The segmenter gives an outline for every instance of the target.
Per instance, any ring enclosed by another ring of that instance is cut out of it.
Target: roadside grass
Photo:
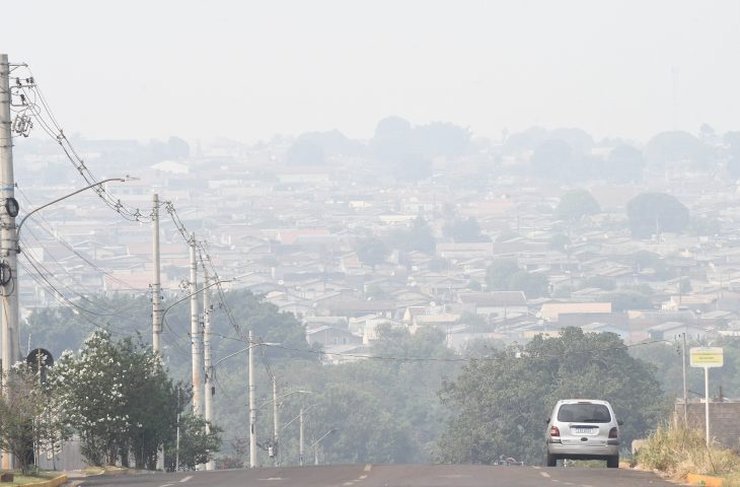
[[[49,472],[47,473],[41,472],[37,474],[31,474],[23,475],[19,473],[14,473],[14,478],[13,482],[0,482],[0,487],[15,486],[36,483],[43,482],[51,479],[59,475],[59,472]]]
[[[661,426],[649,437],[638,451],[636,457],[638,468],[656,470],[675,480],[684,480],[690,473],[723,477],[726,481],[724,485],[740,485],[740,456],[731,450],[719,447],[715,445],[706,446],[704,435],[702,431],[687,428],[679,424],[672,424]]]

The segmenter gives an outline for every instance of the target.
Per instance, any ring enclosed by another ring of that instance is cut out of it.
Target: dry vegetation
[[[740,486],[740,457],[737,452],[714,445],[706,446],[703,431],[689,429],[674,423],[669,425],[661,426],[650,436],[639,450],[636,458],[638,467],[646,469],[656,470],[675,480],[684,480],[689,473],[717,476],[725,478],[725,485],[735,485]]]

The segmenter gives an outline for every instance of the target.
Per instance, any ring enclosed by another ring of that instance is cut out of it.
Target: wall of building
[[[740,451],[740,401],[725,401],[721,402],[710,402],[709,407],[710,429],[710,436],[725,447]],[[688,423],[689,427],[705,431],[705,404],[697,402],[689,402],[688,407]],[[684,413],[684,402],[680,400],[675,403],[675,410],[677,419],[682,420]]]

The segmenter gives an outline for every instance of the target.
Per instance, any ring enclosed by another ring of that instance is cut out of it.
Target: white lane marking
[[[544,472],[540,472],[540,476],[541,475],[546,478],[550,478],[550,475],[548,473]]]
[[[264,481],[280,481],[284,480],[283,478],[279,477],[271,477],[267,478],[261,478],[257,480]]]
[[[359,478],[359,480],[363,480],[367,478],[367,475],[361,475]]]
[[[192,476],[187,476],[185,477],[178,482],[182,483],[186,482],[192,479]]]
[[[363,470],[363,471],[368,472],[371,470],[372,466],[371,464],[366,464]]]
[[[174,483],[166,483],[168,484],[164,484],[158,487],[169,487],[175,485]]]
[[[354,481],[347,481],[349,482],[345,482],[344,481],[343,486],[350,486],[354,485]]]

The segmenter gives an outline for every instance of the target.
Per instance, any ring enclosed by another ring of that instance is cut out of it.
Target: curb
[[[694,485],[699,485],[707,487],[721,487],[724,485],[724,481],[722,478],[711,476],[705,475],[701,475],[689,473],[686,479],[689,484]]]
[[[23,484],[23,487],[58,487],[64,484],[69,480],[66,474],[64,474],[59,476],[52,479],[46,481]]]

